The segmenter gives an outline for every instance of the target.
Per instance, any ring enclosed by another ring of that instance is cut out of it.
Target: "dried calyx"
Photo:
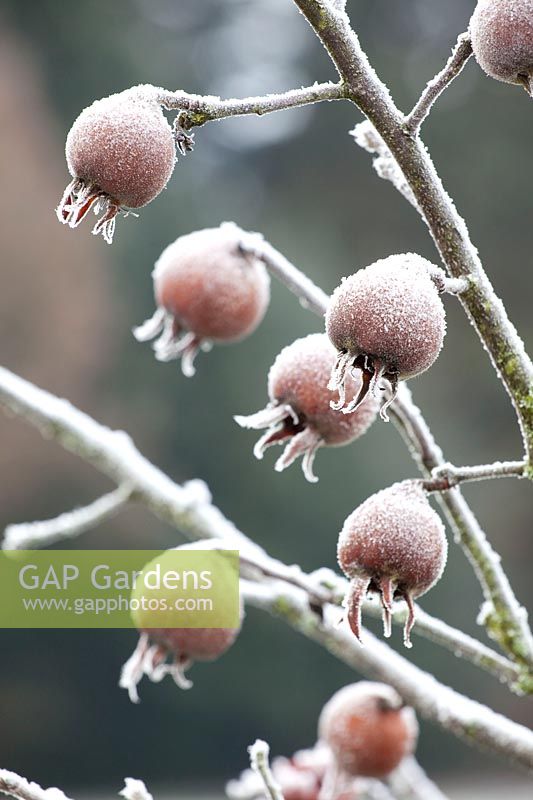
[[[434,363],[441,349],[445,333],[445,314],[439,291],[442,287],[441,270],[416,254],[400,254],[381,260],[345,279],[333,293],[326,316],[326,331],[337,352],[337,358],[330,377],[329,388],[338,392],[338,399],[331,407],[349,414],[357,410],[369,394],[378,397],[385,379],[390,387],[390,395],[381,408],[381,418],[388,420],[386,410],[395,397],[399,380],[406,380],[422,373]],[[362,371],[362,384],[360,390],[347,402],[347,379],[354,367]]]
[[[91,209],[97,214],[102,214],[93,230],[94,235],[101,233],[106,242],[112,242],[117,214],[144,206],[154,199],[165,187],[172,174],[176,160],[174,134],[161,109],[154,86],[139,86],[97,101],[81,112],[68,133],[66,144],[67,164],[73,179],[66,189],[57,210],[58,221],[75,228],[83,221]]]
[[[209,349],[212,342],[227,343],[238,341],[251,334],[264,318],[270,297],[270,278],[262,262],[254,256],[246,253],[240,245],[245,233],[233,223],[223,223],[219,228],[201,230],[181,236],[164,250],[156,263],[153,273],[154,289],[157,308],[153,316],[133,331],[137,341],[145,341],[160,336],[154,344],[155,357],[162,362],[180,358],[183,372],[187,377],[195,374],[194,361],[199,349]]]
[[[317,479],[313,472],[313,461],[318,448],[324,446],[340,446],[353,441],[366,432],[376,417],[378,406],[374,399],[349,417],[338,414],[330,405],[332,394],[326,386],[335,360],[335,351],[325,334],[313,334],[295,341],[280,352],[269,371],[268,380],[269,403],[266,408],[250,416],[235,416],[236,420],[241,427],[256,429],[267,429],[254,448],[254,455],[261,460],[266,449],[275,444],[286,444],[285,450],[276,463],[275,470],[282,471],[302,455],[302,466],[306,479],[315,483]],[[350,391],[357,392],[362,384],[361,374],[357,371],[347,379]]]
[[[394,600],[403,599],[409,608],[404,630],[404,644],[410,648],[410,634],[415,621],[414,600],[430,589],[439,579],[444,569],[447,555],[447,542],[442,521],[430,505],[420,481],[413,480],[398,483],[373,495],[350,514],[344,524],[338,540],[338,560],[341,568],[351,582],[345,601],[348,622],[357,639],[361,640],[361,606],[368,592],[379,593],[382,605],[385,636],[390,636]]]

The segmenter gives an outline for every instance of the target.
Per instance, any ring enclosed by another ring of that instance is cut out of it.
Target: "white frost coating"
[[[404,175],[384,141],[370,121],[366,120],[357,125],[350,133],[357,145],[376,157],[373,161],[373,167],[380,178],[390,181],[401,194],[418,210],[418,204],[410,187]]]
[[[263,783],[260,777],[252,769],[248,768],[241,773],[238,778],[228,781],[225,788],[226,796],[232,800],[254,800],[264,794],[263,789]]]
[[[124,486],[98,499],[86,507],[63,513],[56,518],[44,521],[40,521],[10,525],[6,527],[2,546],[3,550],[18,550],[42,548],[62,540],[75,537],[86,531],[94,528],[115,514],[126,505],[131,495],[129,487]]]
[[[251,768],[262,780],[267,797],[271,800],[284,800],[281,788],[272,773],[269,763],[269,757],[270,749],[268,744],[264,740],[258,739],[248,749]]]
[[[125,780],[125,786],[118,794],[127,800],[153,800],[152,794],[147,790],[146,786],[142,780],[127,777]]]
[[[20,800],[70,800],[60,789],[53,787],[44,790],[39,784],[29,781],[15,773],[4,769],[0,769],[0,792],[11,796]]]
[[[414,757],[409,757],[404,759],[394,772],[390,776],[388,783],[391,788],[394,797],[407,800],[447,800],[446,796],[439,789],[427,776]]]

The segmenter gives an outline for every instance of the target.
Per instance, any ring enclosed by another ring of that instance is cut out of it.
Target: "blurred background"
[[[175,363],[157,364],[149,347],[135,343],[130,329],[153,312],[151,270],[160,250],[180,234],[228,220],[261,232],[328,292],[347,274],[393,252],[416,251],[436,261],[433,245],[415,211],[372,171],[370,158],[347,134],[362,118],[353,106],[340,103],[212,124],[196,131],[195,153],[180,159],[168,189],[134,219],[119,220],[113,247],[90,235],[89,222],[75,232],[57,223],[54,211],[68,178],[64,157],[64,137],[79,111],[94,100],[141,82],[227,97],[278,91],[334,77],[331,65],[290,0],[86,0],[82,4],[51,0],[2,0],[0,7],[0,243],[2,279],[0,295],[1,360],[9,368],[73,402],[105,424],[127,429],[143,452],[178,481],[204,477],[223,512],[274,555],[309,569],[335,565],[335,538],[346,515],[370,493],[416,473],[394,426],[378,423],[352,447],[318,453],[319,486],[307,484],[297,466],[280,475],[273,471],[274,452],[258,463],[252,456],[254,433],[238,429],[231,415],[255,411],[266,403],[266,373],[280,347],[320,326],[285,289],[273,283],[271,308],[257,333],[241,344],[199,355],[197,377],[185,380]],[[119,789],[125,774],[143,778],[154,792],[207,787],[220,794],[225,781],[247,766],[246,748],[258,735],[268,740],[275,755],[313,744],[319,710],[334,690],[355,678],[350,670],[279,623],[251,609],[238,644],[217,664],[194,667],[195,690],[182,693],[168,680],[159,685],[141,684],[141,706],[134,707],[116,686],[120,667],[135,645],[134,632],[2,631],[0,764],[47,785],[59,785],[70,794]],[[437,105],[423,132],[435,162],[469,226],[488,272],[528,347],[533,348],[532,157],[533,104],[522,90],[491,81],[472,62]],[[435,367],[410,385],[448,459],[460,465],[519,458],[522,447],[511,406],[458,302],[449,297],[447,344]],[[426,81],[441,67],[474,8],[473,0],[349,0],[348,9],[365,49],[402,109],[409,110]],[[44,518],[88,502],[110,488],[107,480],[17,419],[0,418],[0,524]],[[511,480],[468,486],[465,491],[502,560],[520,601],[531,606],[532,505],[530,485]],[[418,755],[431,774],[472,798],[484,779],[508,788],[519,777],[504,764],[475,752],[424,722]],[[438,677],[525,725],[533,719],[533,700],[515,698],[491,678],[417,637],[409,658]],[[475,621],[482,597],[461,549],[452,546],[446,575],[421,604],[426,610],[484,639]],[[179,541],[178,534],[136,506],[75,543],[86,548],[168,547]]]

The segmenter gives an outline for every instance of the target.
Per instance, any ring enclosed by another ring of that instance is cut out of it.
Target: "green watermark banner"
[[[177,628],[238,628],[240,616],[239,579],[239,551],[200,549],[174,549],[165,551],[137,550],[73,550],[0,551],[0,628],[140,628],[144,629]]]

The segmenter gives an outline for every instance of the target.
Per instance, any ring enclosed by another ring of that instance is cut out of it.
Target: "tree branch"
[[[18,550],[42,548],[62,540],[75,537],[88,530],[92,529],[113,516],[126,505],[131,498],[133,492],[126,484],[99,498],[89,505],[72,511],[63,513],[54,519],[9,525],[5,530],[2,550]]]
[[[496,462],[492,464],[463,467],[456,467],[447,463],[433,469],[431,473],[431,477],[423,482],[424,489],[429,492],[446,491],[464,482],[481,481],[491,479],[510,477],[523,478],[526,465],[525,461],[512,461],[508,462]]]
[[[438,722],[440,726],[467,742],[504,756],[512,762],[533,770],[533,732],[513,722],[446,686],[405,659],[366,630],[364,647],[359,644],[347,626],[338,626],[338,606],[326,606],[322,619],[311,610],[301,592],[282,583],[266,585],[248,583],[243,590],[248,603],[279,617],[308,638],[319,643],[337,658],[356,670],[372,678],[389,684],[426,719]]]
[[[501,379],[514,405],[522,433],[528,466],[527,477],[533,477],[533,365],[518,334],[484,271],[476,250],[470,239],[466,225],[444,188],[425,147],[417,136],[408,134],[405,129],[405,119],[392,100],[389,92],[371,66],[345,13],[317,0],[294,0],[309,22],[331,57],[346,87],[346,94],[370,120],[387,146],[403,174],[418,208],[432,235],[442,260],[452,277],[468,279],[469,288],[458,297],[491,358],[494,368]]]
[[[294,294],[298,297],[301,305],[322,318],[325,313],[329,300],[328,295],[311,281],[306,275],[299,270],[281,253],[270,244],[259,234],[249,234],[241,240],[241,249],[246,253],[252,255],[263,262],[270,272],[288,288]]]
[[[405,120],[405,129],[411,135],[416,135],[429,114],[434,103],[442,93],[460,73],[472,55],[472,46],[469,32],[465,32],[460,35],[449,59],[445,66],[426,86],[421,96],[410,113]]]
[[[400,764],[390,777],[388,783],[392,790],[395,796],[399,800],[447,800],[446,796],[439,789],[427,776],[414,757],[406,757]]]
[[[444,648],[460,658],[482,669],[513,688],[520,690],[521,671],[514,663],[477,640],[465,633],[430,615],[416,603],[416,624],[413,632]],[[393,609],[393,624],[403,627],[407,618],[407,610],[401,607]],[[364,609],[377,618],[382,618],[382,608],[368,600],[364,605]]]
[[[55,788],[43,789],[39,784],[29,781],[13,772],[4,769],[0,769],[0,792],[20,800],[70,800],[61,790]]]
[[[531,670],[533,642],[526,611],[518,602],[501,564],[500,559],[491,546],[475,517],[458,488],[453,488],[436,496],[456,537],[467,556],[481,585],[485,599],[485,616],[483,622],[489,635],[519,664],[524,668],[520,682],[524,691],[533,692],[533,675]],[[432,471],[445,465],[444,457],[420,411],[413,401],[410,391],[405,385],[401,385],[395,402],[390,410],[391,417],[423,474],[431,477]]]
[[[248,748],[251,768],[257,774],[261,780],[265,790],[266,797],[272,800],[284,800],[281,788],[275,779],[270,768],[269,759],[270,749],[268,743],[263,740],[257,739],[254,744]]]
[[[521,669],[516,664],[470,636],[448,625],[443,621],[428,614],[416,603],[416,624],[413,632],[452,652],[455,656],[459,657],[486,671],[513,688],[517,686],[521,677]],[[314,584],[328,590],[329,595],[327,602],[341,606],[348,589],[348,581],[329,569],[322,568],[307,576]],[[378,619],[382,617],[382,606],[368,597],[364,602],[363,611]],[[403,626],[407,617],[407,611],[402,604],[396,603],[393,607],[393,623],[399,626]],[[312,593],[308,593],[311,608],[316,601]],[[270,576],[284,581],[284,576],[271,572]],[[305,584],[292,583],[299,588],[306,590]]]
[[[168,110],[181,110],[180,121],[182,127],[188,129],[202,125],[209,121],[218,120],[238,116],[265,114],[320,102],[345,99],[344,87],[342,83],[326,82],[309,87],[288,91],[284,93],[249,97],[242,99],[230,99],[224,100],[214,96],[202,96],[179,91],[173,92],[162,89],[155,89],[157,101]]]
[[[441,620],[425,612],[419,605],[415,603],[416,615],[416,624],[413,632],[446,649],[504,682],[514,689],[520,689],[521,669],[514,663],[472,637],[450,626]],[[321,606],[328,603],[341,606],[348,589],[348,581],[330,569],[322,568],[307,576],[298,568],[288,568],[284,564],[271,562],[267,567],[261,561],[241,555],[240,562],[246,569],[247,578],[265,577],[284,582],[299,589],[307,594],[309,605],[320,613]],[[382,618],[382,607],[371,599],[367,599],[364,603],[363,611],[376,618]],[[392,620],[394,624],[403,627],[407,617],[407,609],[395,603]]]

